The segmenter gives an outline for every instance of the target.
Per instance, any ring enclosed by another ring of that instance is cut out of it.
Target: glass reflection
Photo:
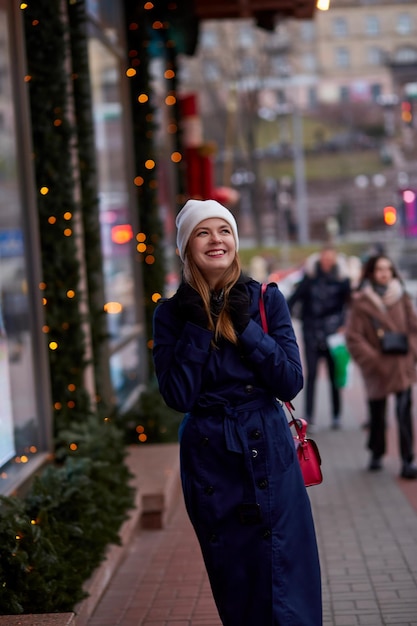
[[[97,158],[101,229],[104,265],[106,307],[109,332],[113,351],[117,345],[122,345],[129,336],[133,337],[129,353],[129,368],[118,365],[121,358],[116,352],[111,360],[111,374],[114,387],[120,401],[126,397],[131,387],[131,371],[139,368],[138,344],[134,336],[137,329],[134,293],[133,262],[132,251],[134,233],[130,222],[126,174],[126,157],[125,153],[119,66],[117,57],[97,39],[92,37],[89,42],[89,50]]]
[[[25,244],[22,232],[23,209],[21,204],[17,174],[16,138],[11,75],[11,60],[9,52],[8,23],[4,0],[0,0],[0,203],[0,468],[13,458],[19,460],[33,454],[39,448],[39,426],[36,410],[35,388],[33,362],[33,347],[30,329],[30,306],[27,290],[27,275],[24,248]],[[6,468],[2,468],[2,478],[7,476]]]

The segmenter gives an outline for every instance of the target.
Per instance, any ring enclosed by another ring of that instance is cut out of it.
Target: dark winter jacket
[[[265,334],[261,326],[259,310],[260,284],[250,278],[245,282],[250,298],[250,322],[240,336],[238,346],[222,340],[216,348],[212,346],[213,332],[184,321],[178,316],[177,295],[157,306],[154,318],[154,362],[161,393],[168,405],[186,413],[180,432],[181,476],[186,507],[200,543],[215,600],[224,626],[274,626],[279,623],[288,626],[321,626],[320,568],[310,505],[295,452],[293,439],[282,405],[275,399],[290,400],[302,389],[303,379],[299,352],[285,299],[276,285],[270,285],[264,296],[270,334]]]
[[[307,259],[304,275],[287,302],[291,313],[302,320],[304,339],[307,345],[321,349],[326,347],[326,337],[336,332],[344,325],[350,293],[350,282],[347,272],[347,266],[343,256],[338,255],[336,264],[331,272],[325,274],[321,269],[317,253]]]

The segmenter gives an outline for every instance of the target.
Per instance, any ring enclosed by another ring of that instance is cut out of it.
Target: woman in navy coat
[[[236,223],[232,214],[216,201],[189,200],[177,216],[177,245],[184,264],[184,279],[175,295],[159,304],[154,315],[154,363],[161,393],[169,406],[186,414],[180,429],[181,478],[186,507],[200,544],[218,611],[224,626],[322,626],[320,568],[311,507],[295,452],[293,438],[280,401],[291,401],[302,388],[303,380],[299,351],[285,299],[275,284],[269,285],[264,296],[269,329],[266,335],[261,326],[259,309],[260,283],[242,275],[237,251],[239,243]]]

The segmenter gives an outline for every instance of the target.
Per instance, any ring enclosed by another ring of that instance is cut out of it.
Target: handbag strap
[[[375,317],[371,317],[372,324],[376,332],[377,336],[381,338],[384,335],[385,331],[380,323]]]
[[[262,283],[261,287],[259,303],[259,308],[261,320],[262,327],[265,333],[268,333],[268,325],[265,306],[264,297],[267,287],[267,283]],[[303,427],[299,425],[298,421],[293,412],[295,409],[293,405],[290,401],[283,402],[291,417],[290,425],[294,425],[298,436],[301,440],[305,438],[305,429],[303,433]]]
[[[265,304],[264,299],[264,295],[266,291],[267,287],[267,283],[262,283],[261,288],[260,298],[259,305],[260,315],[261,319],[262,327],[265,333],[268,333],[268,326],[266,314]]]

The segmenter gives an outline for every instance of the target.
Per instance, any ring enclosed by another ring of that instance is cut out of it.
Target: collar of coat
[[[334,269],[332,271],[333,276],[338,280],[343,280],[349,277],[349,270],[347,261],[345,255],[339,253],[336,258]],[[307,276],[311,278],[317,278],[319,271],[319,267],[320,253],[318,252],[310,255],[306,260],[304,266],[304,271]]]
[[[395,278],[389,283],[386,291],[382,297],[375,291],[369,283],[364,286],[361,291],[365,297],[375,305],[379,311],[384,312],[398,302],[404,294],[404,287],[398,279]]]

